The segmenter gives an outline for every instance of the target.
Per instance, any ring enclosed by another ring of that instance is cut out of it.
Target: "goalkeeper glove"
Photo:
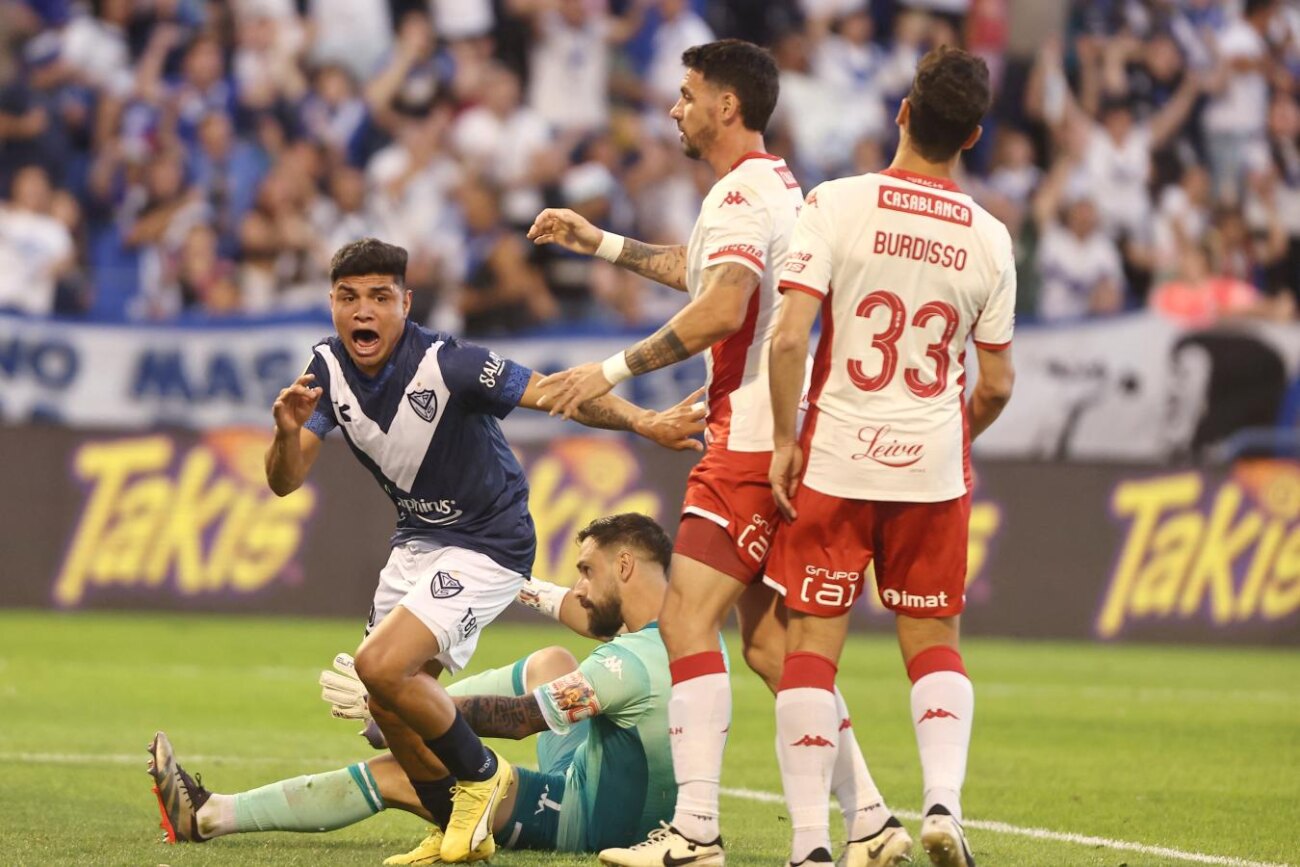
[[[334,659],[333,670],[323,670],[318,681],[322,688],[321,698],[331,705],[331,715],[339,719],[363,720],[367,724],[361,734],[376,749],[386,748],[384,736],[370,715],[365,687],[355,673],[354,659],[348,654],[340,652]]]
[[[545,616],[558,620],[563,602],[571,589],[553,583],[530,577],[524,583],[516,598],[518,603],[537,611]]]

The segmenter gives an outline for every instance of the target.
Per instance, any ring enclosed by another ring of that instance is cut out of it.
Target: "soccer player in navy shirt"
[[[365,639],[356,655],[356,672],[367,688],[371,713],[421,800],[444,831],[440,857],[447,862],[485,859],[493,853],[492,818],[512,779],[508,764],[480,742],[436,678],[443,671],[456,672],[470,660],[480,631],[513,600],[531,570],[536,544],[525,476],[498,424],[516,405],[539,410],[538,374],[490,351],[409,322],[410,292],[405,286],[406,250],[369,237],[342,247],[331,261],[331,310],[337,334],[317,343],[305,375],[281,392],[274,405],[275,438],[266,456],[267,481],[276,495],[286,495],[302,485],[328,432],[338,426],[355,455],[392,499],[399,515],[391,555],[380,575]],[[654,413],[608,395],[583,404],[575,419],[589,426],[633,431],[672,449],[700,449],[691,435],[702,431],[703,410],[694,405],[696,394],[664,413]]]

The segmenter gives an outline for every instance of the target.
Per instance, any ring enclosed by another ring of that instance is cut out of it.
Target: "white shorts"
[[[366,636],[399,604],[416,616],[434,635],[442,651],[436,657],[450,675],[465,667],[473,655],[480,632],[514,600],[524,581],[524,576],[498,564],[487,555],[462,548],[437,546],[428,542],[411,541],[393,547],[386,565],[380,574],[366,630]]]

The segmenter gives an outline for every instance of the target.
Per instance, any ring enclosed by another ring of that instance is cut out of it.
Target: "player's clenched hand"
[[[314,384],[315,374],[307,373],[300,377],[291,385],[280,392],[273,406],[273,414],[277,429],[284,433],[294,433],[301,429],[313,413],[322,394],[322,389]]]
[[[592,362],[544,377],[537,384],[541,394],[538,405],[548,411],[551,416],[560,415],[569,420],[584,402],[603,396],[614,387],[605,376],[601,364]]]
[[[688,450],[703,451],[703,443],[693,437],[705,431],[706,405],[700,400],[706,389],[701,388],[670,408],[660,412],[648,411],[643,421],[638,422],[636,429],[637,433],[665,447],[676,450]]]
[[[787,520],[794,521],[797,517],[797,513],[793,507],[792,502],[798,488],[802,471],[803,454],[798,442],[774,447],[769,473],[769,479],[777,506]]]
[[[537,245],[553,243],[571,251],[588,255],[594,254],[604,235],[604,231],[594,226],[582,216],[569,209],[546,209],[540,213],[527,233],[527,237]]]
[[[331,705],[331,715],[339,719],[369,720],[371,716],[369,712],[366,689],[355,672],[353,657],[346,653],[339,653],[333,660],[333,670],[322,670],[318,683],[322,686],[321,698]]]

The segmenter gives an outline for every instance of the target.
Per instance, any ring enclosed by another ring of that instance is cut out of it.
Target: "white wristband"
[[[563,602],[571,589],[535,578],[529,578],[517,595],[517,602],[531,608],[553,619],[558,619]]]
[[[616,385],[632,377],[633,373],[627,363],[624,350],[620,350],[602,363],[602,372],[606,380],[612,385]]]
[[[623,249],[626,240],[624,236],[605,230],[601,241],[593,255],[611,263],[615,263]]]

